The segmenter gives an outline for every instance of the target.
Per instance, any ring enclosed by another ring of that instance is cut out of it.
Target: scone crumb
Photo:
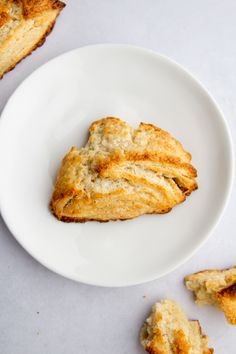
[[[203,305],[208,304],[213,305],[221,309],[224,313],[228,322],[233,325],[236,325],[236,267],[231,267],[233,268],[222,270],[207,270],[192,274],[185,277],[185,283],[186,287],[194,293],[196,303],[199,305]]]
[[[208,347],[208,337],[202,334],[201,328],[198,321],[188,320],[186,316],[178,304],[171,300],[163,300],[153,305],[151,314],[146,320],[140,332],[140,340],[142,345],[147,352],[151,354],[174,354],[178,353],[185,354],[210,354],[214,352],[214,349]]]

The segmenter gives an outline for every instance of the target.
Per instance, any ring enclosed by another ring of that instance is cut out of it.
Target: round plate
[[[204,88],[187,72],[177,64],[167,58],[150,51],[124,45],[97,45],[78,49],[62,55],[42,66],[21,84],[10,99],[3,112],[0,127],[0,198],[2,215],[10,230],[23,247],[34,257],[48,268],[69,278],[86,283],[107,286],[123,286],[150,281],[167,273],[187,259],[206,239],[218,221],[228,198],[232,182],[233,167],[232,148],[228,129],[222,114],[216,104]],[[166,130],[176,137],[193,156],[193,164],[198,170],[199,190],[194,192],[186,201],[165,215],[146,215],[129,221],[104,223],[92,222],[81,224],[60,222],[50,212],[48,207],[58,168],[63,157],[73,146],[82,146],[86,141],[90,122],[107,116],[117,116],[137,128],[140,121],[154,124]]]

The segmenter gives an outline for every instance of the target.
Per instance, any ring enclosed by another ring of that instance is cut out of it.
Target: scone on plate
[[[144,214],[155,214],[168,212],[175,206],[185,200],[197,187],[196,177],[198,172],[191,164],[191,155],[185,151],[181,144],[167,132],[151,124],[141,123],[137,130],[125,122],[116,118],[109,117],[95,122],[90,126],[88,143],[79,150],[75,147],[65,156],[60,168],[51,201],[51,208],[56,217],[61,220],[82,222],[90,220],[102,221],[131,219]]]
[[[51,32],[57,17],[62,9],[65,5],[61,1],[55,0],[0,0],[0,80],[4,74],[14,68],[16,64],[29,54],[40,45],[42,45],[47,35]]]
[[[153,354],[175,354],[179,353],[184,354],[209,354],[214,352],[214,349],[208,347],[208,337],[203,335],[201,329],[199,322],[195,320],[189,321],[185,314],[177,303],[171,300],[164,300],[154,304],[150,315],[146,320],[141,330],[140,337],[141,344],[148,353]]]
[[[227,320],[231,325],[236,325],[236,267],[232,267],[234,268],[223,270],[207,270],[196,273],[185,277],[185,282],[186,286],[189,290],[193,291],[196,299],[196,303],[200,305],[209,304],[215,305],[221,309],[225,314]]]

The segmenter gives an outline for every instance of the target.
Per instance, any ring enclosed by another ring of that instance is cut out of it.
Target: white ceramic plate
[[[231,141],[225,120],[216,104],[203,87],[193,77],[177,64],[162,56],[140,48],[120,45],[99,45],[81,48],[65,54],[49,62],[37,70],[19,86],[9,101],[2,115],[0,126],[0,190],[1,212],[10,230],[23,247],[35,258],[50,269],[69,278],[86,283],[107,286],[124,286],[152,280],[166,274],[187,259],[206,239],[220,218],[231,188],[233,164]],[[183,143],[184,147],[192,153],[194,166],[198,169],[199,190],[195,192],[183,203],[165,215],[150,215],[123,222],[71,224],[61,222],[51,215],[48,206],[54,183],[57,169],[62,158],[73,145],[81,146],[86,142],[87,130],[92,121],[107,116],[117,116],[136,127],[140,121],[153,123],[168,131]]]

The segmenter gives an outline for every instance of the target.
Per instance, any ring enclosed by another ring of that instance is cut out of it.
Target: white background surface
[[[184,307],[190,318],[198,318],[201,322],[203,329],[210,337],[210,343],[218,354],[234,354],[236,343],[236,329],[227,325],[222,313],[210,307],[197,308],[188,292],[184,287],[182,281],[184,275],[201,269],[227,267],[235,264],[236,250],[235,229],[235,202],[236,193],[234,188],[228,207],[220,223],[211,238],[195,256],[183,266],[168,276],[150,283],[129,288],[111,289],[92,287],[70,281],[50,272],[31,258],[17,243],[1,220],[0,229],[0,354],[93,354],[135,354],[144,353],[138,342],[139,329],[153,302],[164,297],[176,299]],[[105,42],[126,43],[146,47],[167,55],[183,65],[199,78],[217,100],[226,115],[234,140],[236,136],[236,123],[234,115],[236,108],[236,44],[235,40],[236,26],[235,18],[236,4],[234,0],[227,0],[223,2],[216,0],[183,1],[135,0],[120,1],[116,0],[70,0],[60,17],[54,30],[43,47],[38,50],[20,64],[0,82],[0,111],[16,87],[37,67],[59,54],[82,45]]]

